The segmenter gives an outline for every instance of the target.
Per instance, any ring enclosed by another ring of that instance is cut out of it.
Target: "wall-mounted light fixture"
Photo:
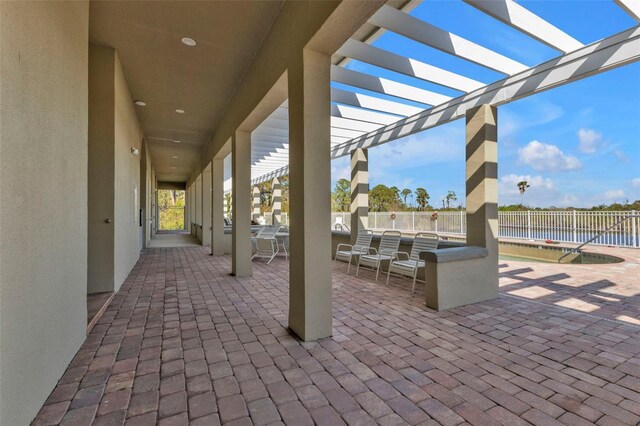
[[[135,147],[131,147],[131,151],[132,155],[137,156],[141,153],[140,152],[139,149]]]

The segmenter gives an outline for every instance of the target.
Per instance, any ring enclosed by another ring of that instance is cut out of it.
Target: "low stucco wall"
[[[9,426],[29,424],[47,398],[85,338],[87,319],[86,291],[87,279],[87,259],[88,57],[89,2],[2,2],[0,6],[0,64],[2,77],[0,81],[1,102],[0,115],[0,234],[2,249],[0,260],[0,424]]]

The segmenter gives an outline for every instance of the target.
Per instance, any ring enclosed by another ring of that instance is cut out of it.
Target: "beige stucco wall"
[[[118,290],[139,258],[140,244],[139,209],[140,203],[140,156],[134,156],[131,151],[132,147],[141,149],[141,130],[120,61],[116,53],[115,62],[115,145],[115,181],[114,230],[115,234],[114,243],[114,290]]]
[[[44,402],[85,338],[86,322],[87,236],[87,132],[88,2],[13,2],[1,1],[0,6],[0,178],[0,370],[0,425],[28,425]]]
[[[114,220],[114,145],[115,119],[113,106],[115,101],[114,75],[115,67],[115,51],[107,47],[89,46],[89,93],[88,162],[88,272],[87,293],[94,293],[112,291],[114,287],[114,258],[113,254],[114,240],[114,225],[105,223],[105,219]]]
[[[89,91],[89,225],[88,282],[87,287],[88,293],[111,291],[117,291],[138,259],[140,231],[138,224],[138,210],[140,203],[140,156],[131,155],[131,147],[141,149],[141,130],[117,53],[110,47],[90,46]],[[107,217],[113,221],[108,224],[104,222]]]

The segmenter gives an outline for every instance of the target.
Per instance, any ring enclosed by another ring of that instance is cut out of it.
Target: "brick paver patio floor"
[[[589,273],[574,278],[575,268],[538,271],[533,264],[507,262],[501,269],[503,293],[498,299],[440,313],[424,308],[423,293],[409,295],[409,280],[394,279],[390,288],[373,283],[372,274],[346,275],[346,264],[334,267],[334,336],[314,343],[302,343],[287,332],[287,262],[278,258],[270,265],[254,263],[254,277],[239,279],[229,276],[230,258],[209,256],[205,247],[147,250],[86,341],[35,420],[35,424],[167,425],[264,424],[415,424],[476,425],[563,424],[636,425],[640,420],[640,328],[619,315],[637,318],[637,289],[624,300],[605,291],[605,285],[587,286],[604,278]],[[586,311],[557,303],[572,298],[597,307]]]

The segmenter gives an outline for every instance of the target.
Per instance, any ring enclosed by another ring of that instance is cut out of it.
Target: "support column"
[[[290,167],[290,280],[289,303],[289,328],[304,340],[309,341],[332,335],[331,264],[330,189],[330,55],[303,49],[301,53],[295,51],[288,70]]]
[[[212,160],[211,181],[211,186],[212,190],[211,199],[211,255],[225,255],[224,234],[224,160],[215,158]]]
[[[251,205],[249,195],[250,182],[251,136],[249,132],[237,130],[232,139],[232,253],[232,274],[239,277],[250,276],[252,272],[251,257],[252,252],[250,220],[251,214]]]
[[[358,232],[368,228],[368,199],[369,193],[368,170],[368,150],[360,148],[351,151],[351,204],[350,208],[351,218],[351,243],[354,244],[356,240]]]
[[[211,246],[211,230],[212,226],[211,219],[211,208],[212,204],[211,200],[212,192],[211,165],[208,165],[203,172],[202,192],[203,198],[202,210],[203,210],[202,216],[203,236],[203,245],[207,245]]]
[[[274,178],[272,182],[272,225],[280,225],[282,220],[281,203],[281,186],[279,178]]]
[[[260,191],[258,185],[254,185],[252,189],[253,199],[253,209],[252,218],[255,222],[261,214],[261,196]]]
[[[489,105],[482,105],[466,111],[466,200],[467,222],[467,245],[485,247],[489,252],[488,266],[483,280],[496,296],[498,291],[498,221],[497,138],[497,108]]]

